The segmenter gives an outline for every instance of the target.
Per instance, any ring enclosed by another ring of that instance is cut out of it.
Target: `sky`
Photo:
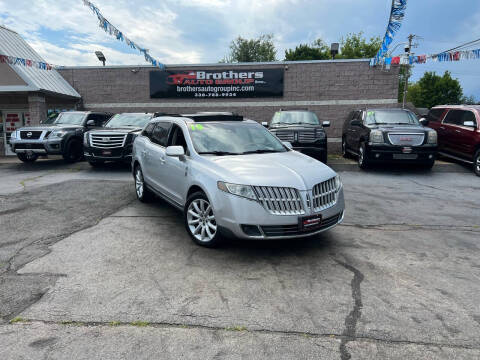
[[[216,63],[227,54],[230,42],[237,37],[250,38],[272,32],[277,50],[277,60],[283,60],[286,49],[292,48],[301,43],[310,43],[319,37],[328,44],[341,41],[342,36],[363,31],[366,37],[378,36],[383,37],[390,12],[391,0],[185,0],[94,0],[93,2],[107,19],[133,41],[149,50],[152,57],[165,64]],[[91,10],[80,0],[0,0],[0,23],[20,33],[37,52],[48,62],[57,65],[100,65],[93,51],[100,50],[106,55],[108,65],[147,65],[142,55],[103,31],[98,25],[98,20]],[[391,47],[406,41],[408,34],[415,34],[421,37],[414,51],[417,55],[437,53],[480,38],[480,0],[409,0],[405,19]],[[480,59],[457,62],[419,64],[414,67],[412,80],[418,80],[425,71],[435,71],[442,75],[446,69],[460,81],[466,96],[472,95],[480,102]],[[401,44],[393,54],[399,54],[403,48]]]

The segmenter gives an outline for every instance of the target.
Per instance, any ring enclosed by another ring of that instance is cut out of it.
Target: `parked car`
[[[27,127],[21,128],[12,133],[10,141],[11,148],[17,155],[20,160],[24,162],[33,162],[37,159],[39,155],[53,154],[62,155],[66,162],[74,162],[83,159],[83,135],[85,131],[94,127],[101,127],[112,115],[108,113],[84,111],[72,111],[70,112],[62,112],[51,125],[44,125]]]
[[[271,132],[281,140],[291,142],[293,149],[311,156],[327,164],[327,136],[324,128],[330,126],[330,122],[326,121],[320,122],[316,114],[313,112],[305,110],[282,110],[275,113],[268,127]]]
[[[84,134],[84,139],[83,143],[84,149],[84,155],[91,166],[98,166],[102,164],[106,161],[123,162],[131,163],[132,145],[135,138],[142,130],[147,123],[151,120],[154,115],[153,113],[123,113],[114,115],[102,128],[89,131]]]
[[[240,116],[222,114],[201,113],[181,116],[164,116],[153,119],[135,139],[133,147],[132,164],[137,198],[141,201],[149,201],[155,193],[183,212],[186,230],[196,244],[211,247],[218,245],[224,235],[247,239],[269,239],[296,238],[314,235],[331,228],[343,220],[344,212],[343,188],[339,176],[329,167],[314,159],[291,149],[261,125],[251,120],[245,120]]]
[[[425,124],[436,130],[438,134],[438,148],[441,155],[468,163],[473,164],[473,168],[476,175],[480,176],[480,105],[463,105],[457,106],[443,105],[432,108],[428,114],[427,118],[420,120]]]
[[[407,109],[370,109],[353,111],[344,122],[342,133],[342,154],[346,157],[352,154],[358,157],[358,166],[363,169],[374,163],[387,162],[397,162],[423,164],[426,168],[431,168],[434,164],[437,151],[437,134],[435,130],[425,127],[420,123],[415,114]]]

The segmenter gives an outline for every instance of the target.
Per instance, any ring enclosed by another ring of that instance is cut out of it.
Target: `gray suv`
[[[199,113],[190,115],[164,116],[153,119],[135,139],[133,147],[132,164],[136,194],[140,201],[148,201],[156,194],[183,212],[186,230],[194,242],[200,245],[211,247],[218,245],[223,235],[245,239],[279,239],[311,236],[331,228],[343,221],[344,211],[343,188],[339,176],[330,168],[319,161],[291,149],[290,143],[283,143],[257,122],[230,114]]]
[[[21,128],[12,133],[10,141],[11,148],[17,155],[20,160],[24,162],[34,162],[41,155],[53,154],[62,155],[66,162],[74,162],[83,159],[83,136],[86,131],[93,128],[102,126],[112,115],[108,113],[77,111],[70,112],[62,112],[51,125],[44,125],[27,127]]]

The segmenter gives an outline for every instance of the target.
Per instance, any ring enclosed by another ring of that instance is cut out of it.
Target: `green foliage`
[[[27,322],[29,321],[25,319],[20,317],[16,317],[10,320],[10,324],[12,324],[22,322]]]
[[[330,59],[330,50],[328,46],[320,39],[318,39],[310,45],[306,44],[301,44],[296,46],[295,50],[289,49],[285,51],[285,60],[288,61],[311,60],[325,60]]]
[[[412,102],[417,107],[421,107],[430,108],[436,105],[449,104],[461,104],[463,99],[463,91],[459,81],[457,79],[453,79],[447,70],[442,77],[433,72],[426,72],[422,78],[416,83],[410,84],[407,95],[407,101]]]
[[[380,37],[372,37],[368,42],[363,35],[363,31],[358,33],[359,34],[351,33],[341,39],[341,53],[335,57],[341,59],[373,58],[379,50],[382,41]]]
[[[131,322],[130,325],[140,327],[145,327],[150,325],[150,323],[145,321],[133,321],[135,322]]]
[[[461,100],[462,105],[463,104],[470,105],[474,105],[479,104],[476,100],[474,96],[472,95],[470,96],[463,96]]]
[[[239,36],[239,37],[230,43],[230,53],[219,62],[225,63],[250,62],[268,62],[276,60],[276,50],[273,41],[273,34],[264,34],[255,39],[245,39]]]

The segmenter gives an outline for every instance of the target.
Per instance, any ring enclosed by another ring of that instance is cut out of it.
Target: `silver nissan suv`
[[[342,221],[344,216],[344,204],[343,187],[339,176],[330,168],[319,161],[291,149],[291,144],[282,142],[257,122],[229,113],[200,113],[188,115],[163,116],[152,119],[133,143],[132,166],[137,198],[143,202],[150,201],[156,194],[183,212],[186,229],[193,241],[202,246],[213,247],[218,245],[225,236],[246,239],[279,239],[311,236],[332,228]]]

